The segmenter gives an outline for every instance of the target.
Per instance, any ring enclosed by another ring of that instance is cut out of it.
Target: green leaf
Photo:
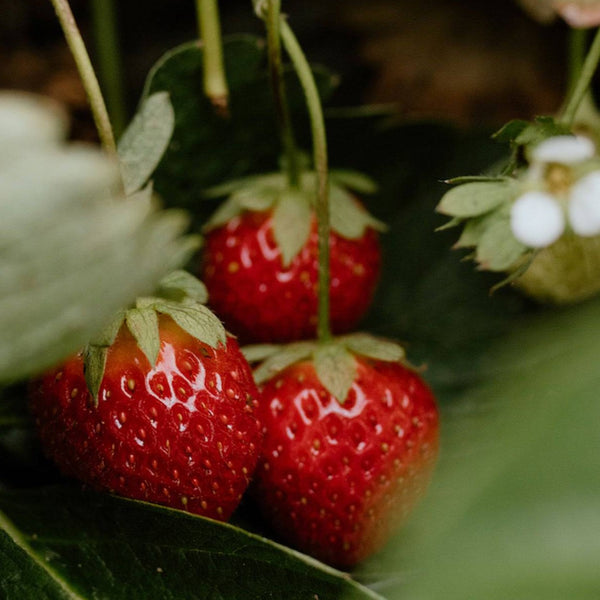
[[[9,91],[0,91],[0,130],[2,134],[2,146],[0,153],[14,154],[22,149],[28,150],[42,146],[54,146],[65,139],[69,128],[69,117],[64,107],[51,99],[25,92]]]
[[[88,345],[84,353],[85,377],[88,390],[92,397],[97,406],[99,393],[105,370],[108,352],[108,347],[102,346]]]
[[[330,172],[330,177],[331,181],[339,185],[362,194],[370,195],[378,192],[378,185],[372,178],[365,174],[357,171],[342,169],[332,169]]]
[[[600,380],[597,364],[600,351],[600,304],[597,300],[563,311],[548,311],[522,320],[516,328],[485,353],[486,378],[462,394],[444,416],[444,448],[433,486],[415,521],[395,541],[384,561],[371,565],[378,572],[403,564],[409,573],[415,568],[426,576],[412,578],[406,587],[381,591],[390,599],[425,598],[432,600],[460,600],[471,597],[498,600],[509,598],[595,600],[600,584],[597,558],[600,554],[600,516],[596,508],[600,499],[600,480],[596,475],[598,469],[600,405],[597,392]]]
[[[435,231],[438,232],[443,231],[454,228],[464,223],[466,221],[463,219],[458,217],[454,217],[448,221],[444,224],[438,227],[436,227]]]
[[[459,176],[444,180],[444,184],[455,185],[460,185],[468,183],[480,182],[485,183],[496,183],[500,182],[507,181],[508,178],[502,177],[483,175],[477,176]]]
[[[226,344],[226,332],[220,320],[205,306],[195,303],[187,304],[157,299],[154,305],[154,309],[158,312],[168,315],[183,329],[191,335],[202,342],[207,344],[212,347],[216,347],[220,344]]]
[[[495,271],[503,271],[508,269],[514,265],[529,249],[514,237],[511,230],[509,216],[500,215],[486,224],[485,230],[482,234],[479,240],[476,251],[476,260],[480,263],[483,268]]]
[[[254,378],[258,385],[263,383],[293,364],[304,360],[310,357],[316,348],[316,343],[311,341],[297,342],[281,347],[277,353],[271,355],[254,370]]]
[[[250,187],[238,190],[233,196],[242,209],[259,212],[267,211],[276,203],[284,186],[265,185],[258,183]]]
[[[125,319],[126,310],[119,310],[114,315],[98,334],[94,336],[90,342],[91,345],[108,347],[112,345]]]
[[[203,91],[203,49],[196,41],[185,44],[166,53],[151,70],[145,85],[144,98],[158,91],[168,91],[176,114],[175,130],[169,147],[153,177],[157,190],[169,205],[194,208],[204,222],[207,208],[198,207],[198,199],[204,190],[228,180],[271,169],[277,164],[280,147],[267,66],[265,45],[262,39],[248,35],[225,38],[223,50],[229,90],[230,118],[224,119],[218,116]],[[296,76],[290,69],[286,69],[285,76],[286,88],[292,117],[298,120],[298,130],[308,129],[304,96]],[[321,96],[324,100],[331,94],[336,82],[332,74],[324,68],[314,67],[314,73]]]
[[[514,193],[515,185],[511,180],[496,182],[474,182],[461,185],[452,189],[445,194],[437,207],[437,211],[446,215],[463,218],[482,215],[510,200]]]
[[[338,338],[338,341],[344,344],[351,352],[378,360],[393,362],[398,362],[404,360],[405,356],[405,352],[401,345],[389,340],[363,333],[356,333]]]
[[[560,135],[566,135],[570,133],[570,128],[558,122],[552,117],[543,116],[541,117],[536,117],[535,121],[523,129],[515,139],[516,145],[525,146],[536,145],[548,138]]]
[[[454,246],[456,248],[463,248],[474,247],[478,245],[489,224],[498,218],[496,211],[483,216],[472,218],[466,221],[460,237]]]
[[[232,526],[178,511],[104,495],[79,492],[71,488],[47,488],[17,492],[0,492],[0,597],[24,600],[91,600],[96,598],[162,600],[256,599],[278,597],[293,600],[340,598],[347,600],[381,599],[377,594],[356,583],[346,574],[330,568],[310,558]]]
[[[287,190],[280,196],[273,213],[273,230],[274,238],[281,251],[284,269],[288,267],[308,240],[311,229],[313,214],[311,207],[304,193],[292,190]]]
[[[356,361],[352,354],[341,344],[333,342],[318,346],[314,353],[314,363],[317,376],[326,389],[342,404],[344,403],[355,379],[357,372]]]
[[[159,295],[168,299],[181,300],[188,298],[204,305],[208,300],[208,293],[205,284],[185,270],[176,270],[161,279],[159,285]]]
[[[502,143],[513,143],[523,132],[526,129],[530,126],[530,122],[523,120],[511,120],[500,128],[499,130],[492,135],[495,140]]]
[[[274,355],[282,349],[282,345],[272,344],[259,344],[255,345],[243,346],[241,349],[247,361],[251,363],[262,361]]]
[[[221,203],[217,209],[204,224],[202,229],[204,233],[223,226],[235,217],[241,214],[242,209],[235,197],[230,197],[225,202]]]
[[[122,176],[126,195],[128,195],[140,189],[147,181],[160,161],[167,147],[174,129],[175,115],[167,92],[157,92],[146,98],[120,140],[118,149]]]
[[[155,366],[160,350],[160,340],[158,318],[156,312],[150,308],[137,308],[126,311],[126,323],[129,330],[136,340],[139,347],[144,353],[148,360],[151,366]]]
[[[384,223],[371,216],[365,208],[348,192],[344,189],[336,185],[331,185],[329,197],[330,209],[330,220],[332,230],[344,237],[348,239],[357,239],[363,236],[366,229],[370,227],[378,231],[386,231],[387,227]]]
[[[150,201],[151,189],[142,190],[124,202],[118,196],[110,197],[110,190],[117,186],[119,176],[116,164],[98,150],[80,147],[53,147],[49,145],[24,151],[16,156],[0,158],[0,196],[12,199],[0,207],[0,381],[12,381],[41,371],[83,346],[106,322],[115,311],[132,302],[136,295],[152,289],[160,277],[188,257],[189,241],[181,237],[188,220],[181,212],[156,212]]]

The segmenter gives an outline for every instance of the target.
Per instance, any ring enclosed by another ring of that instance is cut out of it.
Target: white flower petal
[[[561,236],[565,226],[565,218],[561,207],[552,196],[546,193],[535,191],[531,191],[522,195],[516,200],[511,209],[511,228],[516,239],[529,247],[538,248],[549,246]]]
[[[573,230],[580,236],[593,236],[600,233],[600,171],[595,171],[582,178],[573,185],[570,192],[568,210],[570,223]]]
[[[591,158],[595,155],[595,145],[590,139],[582,136],[563,135],[549,138],[537,145],[532,152],[532,160],[536,162],[548,163],[575,164]]]

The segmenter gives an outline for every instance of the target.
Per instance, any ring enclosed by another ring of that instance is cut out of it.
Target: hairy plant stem
[[[310,118],[313,147],[313,152],[317,183],[316,196],[316,210],[318,225],[318,253],[319,257],[318,288],[318,313],[317,332],[319,341],[326,342],[331,339],[330,319],[329,308],[330,303],[329,294],[330,269],[329,264],[329,238],[330,232],[328,187],[328,167],[327,144],[324,119],[319,93],[309,64],[293,32],[285,19],[280,19],[280,32],[282,41],[295,69],[304,92]]]
[[[54,7],[68,45],[76,63],[85,90],[89,100],[96,127],[103,147],[110,154],[116,154],[116,146],[112,127],[100,87],[84,43],[71,10],[68,0],[51,0]]]
[[[228,112],[229,91],[225,73],[219,13],[218,0],[196,0],[196,9],[199,34],[203,44],[203,82],[205,94],[219,113],[225,116]]]
[[[285,169],[289,186],[296,189],[299,185],[300,173],[300,166],[294,133],[291,121],[289,106],[285,86],[282,63],[280,39],[280,24],[281,20],[280,7],[280,0],[268,0],[265,21],[267,33],[268,61],[272,91],[282,144],[285,156]]]
[[[570,93],[562,111],[559,121],[568,127],[572,126],[581,103],[584,99],[589,88],[591,81],[600,61],[600,30],[598,30],[593,40],[587,55],[581,66],[576,82],[571,87]]]
[[[120,49],[117,16],[115,0],[92,0],[91,4],[92,14],[92,20],[95,36],[95,44],[99,73],[115,137],[119,137],[124,130],[127,122],[127,114],[123,84],[123,66]]]

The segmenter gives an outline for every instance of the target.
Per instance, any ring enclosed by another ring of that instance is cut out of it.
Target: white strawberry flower
[[[577,234],[584,237],[597,235],[600,231],[600,171],[593,171],[576,182],[572,187],[570,191],[568,209],[569,221],[572,228]]]
[[[532,162],[545,163],[557,163],[565,165],[577,164],[594,157],[595,153],[595,145],[589,138],[581,136],[565,135],[550,137],[537,145],[532,152],[531,156]]]
[[[595,170],[578,179],[567,189],[556,195],[551,191],[531,190],[524,193],[517,198],[511,208],[511,229],[516,239],[531,248],[543,248],[557,241],[566,229],[567,220],[572,231],[583,237],[594,236],[600,234],[600,170]],[[533,179],[544,185],[543,174],[547,164],[557,164],[567,169],[591,159],[595,156],[595,146],[590,139],[580,136],[565,136],[552,137],[539,144],[531,153],[531,166],[527,178],[530,185]]]
[[[547,193],[538,191],[530,191],[522,195],[516,200],[511,209],[511,228],[516,239],[528,246],[535,248],[548,246],[555,242],[563,233],[565,226],[565,220],[563,210],[553,196]]]

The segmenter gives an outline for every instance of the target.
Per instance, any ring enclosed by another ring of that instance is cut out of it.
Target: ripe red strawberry
[[[293,192],[285,188],[281,179],[265,176],[232,195],[224,208],[208,226],[205,238],[201,275],[209,291],[211,306],[229,328],[245,342],[282,342],[315,337],[317,317],[318,241],[316,219],[310,205],[310,193]],[[332,187],[332,229],[330,235],[330,320],[334,333],[342,333],[352,329],[369,308],[380,273],[381,253],[377,230],[383,226],[365,212],[357,200],[340,187]],[[313,190],[307,182],[307,190]]]
[[[177,307],[184,309],[189,317],[194,309],[191,303],[157,302],[160,349],[154,367],[130,330],[138,332],[129,312],[108,352],[96,403],[86,384],[83,354],[76,355],[59,367],[47,373],[32,385],[31,405],[44,449],[63,472],[101,490],[108,490],[127,497],[163,504],[225,521],[236,507],[249,482],[258,458],[262,436],[261,427],[256,415],[258,393],[251,371],[234,338],[223,335],[217,344],[209,344],[188,333],[166,314],[167,310],[180,320]],[[206,321],[208,312],[205,308],[202,316]]]
[[[299,549],[337,567],[349,568],[382,546],[396,526],[405,518],[428,484],[437,454],[438,444],[438,413],[430,390],[415,372],[399,363],[354,356],[356,374],[343,404],[325,388],[317,373],[319,359],[303,360],[288,367],[266,382],[262,389],[265,435],[262,457],[257,469],[255,494],[264,514],[283,538]]]

